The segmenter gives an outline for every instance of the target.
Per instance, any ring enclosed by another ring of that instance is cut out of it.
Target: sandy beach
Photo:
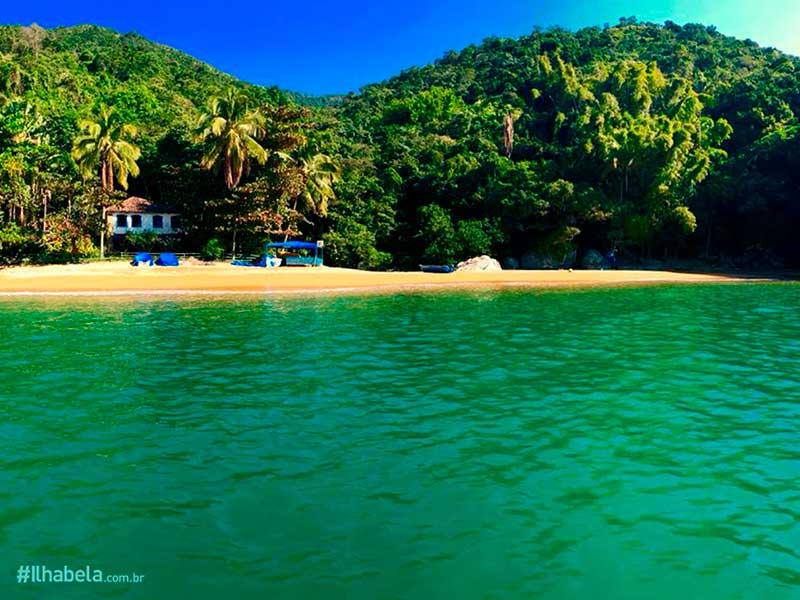
[[[392,291],[450,288],[509,287],[579,287],[684,283],[730,282],[752,280],[732,275],[704,274],[660,271],[612,270],[597,271],[579,270],[538,271],[514,270],[495,272],[461,272],[449,274],[434,274],[418,272],[372,272],[338,268],[285,268],[271,269],[236,267],[223,263],[183,265],[177,268],[155,267],[133,267],[124,262],[96,262],[87,264],[14,267],[0,270],[0,295],[53,294],[198,293],[238,292],[242,293],[309,292],[321,291],[334,292]]]

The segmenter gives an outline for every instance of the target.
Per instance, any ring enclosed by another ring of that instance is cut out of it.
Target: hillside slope
[[[647,257],[708,257],[715,263],[748,266],[800,264],[800,244],[794,230],[800,214],[800,59],[723,35],[708,26],[639,23],[627,18],[616,27],[537,31],[517,39],[488,39],[345,97],[316,98],[245,84],[187,55],[138,36],[90,26],[45,30],[38,27],[0,27],[0,215],[0,240],[15,240],[18,248],[39,244],[46,219],[62,218],[65,231],[96,238],[94,208],[71,201],[86,190],[69,155],[79,118],[95,115],[100,104],[110,105],[139,131],[141,175],[132,181],[129,192],[181,207],[187,215],[188,245],[194,249],[214,235],[227,244],[237,230],[240,243],[258,249],[268,228],[263,216],[305,205],[300,235],[326,238],[329,257],[335,264],[376,268],[451,261],[488,252],[512,265],[551,266],[579,259],[590,249],[606,252],[616,247],[629,261]],[[202,149],[191,133],[205,100],[230,87],[239,88],[265,111],[290,101],[312,108],[308,111],[289,109],[267,128],[276,137],[286,126],[303,128],[289,162],[276,159],[249,172],[233,203],[219,176],[199,168]],[[306,169],[314,152],[328,154],[341,169],[335,199],[321,203],[302,194],[314,186]],[[220,222],[218,207],[248,207],[256,199],[261,211]]]
[[[194,126],[198,115],[197,107],[203,105],[209,97],[231,86],[246,88],[255,95],[270,97],[280,95],[277,90],[249,86],[175,49],[150,41],[135,33],[121,34],[109,29],[90,25],[46,30],[35,25],[30,27],[12,26],[0,27],[0,95],[19,97],[32,103],[48,118],[65,117],[71,120],[86,114],[99,102],[115,107],[127,121],[138,125],[146,138],[154,141],[171,128],[186,128]]]
[[[385,243],[395,255],[421,248],[430,260],[448,260],[481,250],[516,257],[529,251],[560,256],[565,248],[610,248],[617,244],[636,255],[763,255],[773,251],[798,262],[800,247],[792,230],[800,215],[800,128],[800,59],[748,41],[727,37],[708,26],[640,23],[625,18],[619,26],[568,31],[553,28],[516,39],[492,39],[446,55],[429,66],[410,69],[347,100],[342,110],[350,135],[373,148],[380,180],[399,218]],[[504,117],[513,120],[512,148],[504,147]]]

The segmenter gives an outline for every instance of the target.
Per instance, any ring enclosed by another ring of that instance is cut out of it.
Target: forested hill
[[[371,268],[410,267],[419,262],[448,262],[487,252],[509,265],[550,266],[581,259],[591,248],[604,253],[616,247],[626,259],[695,258],[750,267],[800,264],[800,239],[794,231],[800,217],[800,61],[778,51],[721,35],[712,26],[644,24],[625,18],[618,26],[570,31],[551,29],[517,39],[489,39],[350,95],[315,98],[242,83],[182,53],[139,37],[91,26],[46,30],[36,27],[0,27],[0,255],[90,255],[98,242],[100,164],[75,144],[93,130],[80,122],[87,118],[124,137],[123,122],[136,127],[123,169],[131,172],[129,192],[173,205],[185,212],[185,237],[174,242],[195,251],[211,239],[255,249],[270,235],[325,238],[333,263]],[[236,155],[245,161],[233,176],[218,152],[229,130],[197,127],[209,109],[240,133]],[[228,99],[209,108],[208,99],[217,95]]]
[[[794,230],[800,215],[800,140],[796,115],[800,114],[800,61],[778,51],[721,35],[712,26],[638,24],[631,18],[614,27],[585,29],[575,33],[562,30],[537,31],[519,39],[491,39],[443,57],[433,65],[409,70],[352,98],[344,110],[363,141],[378,148],[377,161],[386,190],[395,200],[400,223],[392,236],[394,254],[423,245],[430,259],[469,254],[486,249],[516,258],[529,251],[558,256],[565,249],[610,248],[617,245],[644,256],[747,255],[751,263],[774,262],[773,252],[796,261],[800,254]],[[503,126],[505,116],[513,122],[513,147],[503,148]]]
[[[245,88],[251,93],[270,98],[280,94],[277,90],[248,86],[200,61],[174,49],[151,41],[135,33],[121,34],[109,29],[90,25],[62,28],[46,29],[33,25],[29,27],[15,26],[0,26],[0,98],[21,98],[31,102],[48,119],[62,117],[69,121],[86,116],[99,102],[116,108],[125,121],[136,124],[142,135],[149,139],[156,139],[172,128],[193,128],[199,115],[198,109],[213,95],[221,93],[230,86]]]

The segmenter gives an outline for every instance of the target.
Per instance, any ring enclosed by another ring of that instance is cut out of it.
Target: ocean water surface
[[[58,298],[0,299],[0,598],[434,598],[797,599],[800,587],[800,286],[792,284],[741,284],[560,291],[496,291],[332,297]],[[82,567],[146,576],[140,584],[17,584],[18,567],[29,564]]]

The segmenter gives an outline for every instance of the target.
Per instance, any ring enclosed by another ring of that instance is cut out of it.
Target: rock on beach
[[[456,268],[456,271],[501,271],[502,267],[498,261],[486,255],[474,257],[459,263]]]

